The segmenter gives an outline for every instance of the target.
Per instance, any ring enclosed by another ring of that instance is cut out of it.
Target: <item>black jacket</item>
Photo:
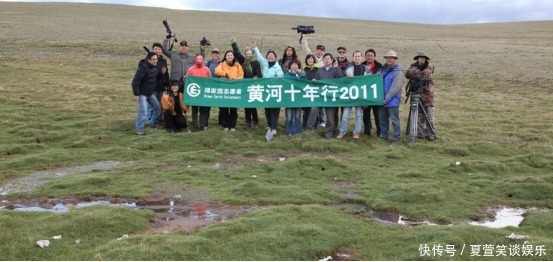
[[[258,78],[262,78],[262,73],[260,61],[256,60],[252,62],[250,62],[252,69],[252,74],[248,73],[249,72],[244,71],[244,78],[252,78],[255,76]],[[233,50],[234,55],[239,63],[241,64],[239,65],[243,65],[246,59],[241,53],[236,43],[232,43],[231,45]]]
[[[156,66],[152,66],[146,59],[140,61],[134,77],[132,81],[132,87],[134,96],[144,95],[148,96],[154,93],[156,89],[158,73],[158,70]]]
[[[162,92],[168,90],[169,84],[170,86],[169,73],[169,69],[167,65],[167,61],[163,56],[159,56],[157,65],[158,73],[156,89],[157,92]],[[166,72],[165,74],[161,74],[162,68],[164,67],[166,68]]]

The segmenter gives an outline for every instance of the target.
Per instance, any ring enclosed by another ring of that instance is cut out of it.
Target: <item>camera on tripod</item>
[[[310,26],[299,25],[296,27],[291,29],[298,31],[296,32],[302,34],[300,38],[299,42],[301,45],[302,41],[303,35],[308,34],[316,33],[315,32],[314,26]]]
[[[409,82],[409,87],[408,91],[411,92],[421,91],[419,90],[422,89],[428,88],[429,84],[430,84],[430,80],[426,78],[422,77],[413,77]]]
[[[203,46],[210,46],[210,43],[208,39],[204,36],[203,36],[200,42],[200,45]]]
[[[163,24],[165,27],[167,32],[166,39],[175,38],[175,39],[174,40],[175,42],[179,41],[174,37],[177,37],[176,36],[172,31],[169,24],[168,20],[163,20]]]

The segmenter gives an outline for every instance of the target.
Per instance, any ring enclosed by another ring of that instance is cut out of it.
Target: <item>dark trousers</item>
[[[211,107],[196,106],[192,106],[192,126],[195,128],[199,127],[198,126],[202,128],[207,126],[208,121]],[[199,123],[198,120],[198,114],[199,116]]]
[[[245,108],[245,114],[246,124],[249,128],[253,122],[253,125],[258,125],[259,122],[257,110],[256,108]]]
[[[302,130],[307,130],[307,126],[309,115],[310,115],[311,107],[303,107],[302,110]]]
[[[371,132],[372,126],[370,112],[373,111],[374,121],[376,129],[376,134],[379,138],[380,137],[381,131],[380,125],[379,110],[380,106],[369,106],[364,109],[363,115],[364,131],[365,134],[370,134]]]
[[[238,115],[237,112],[237,108],[219,108],[221,124],[224,128],[235,128],[236,126],[237,119]]]
[[[277,130],[279,116],[280,112],[280,108],[265,108],[265,114],[267,121],[267,126],[272,130]]]
[[[165,121],[166,128],[169,130],[174,130],[179,131],[182,129],[187,127],[187,125],[186,118],[181,114],[173,115],[171,111],[166,109],[163,113]]]
[[[335,134],[333,133],[339,129],[337,127],[338,123],[338,117],[337,113],[338,109],[337,107],[325,107],[324,109],[326,117],[325,134],[325,138],[328,139],[333,138],[331,137]]]

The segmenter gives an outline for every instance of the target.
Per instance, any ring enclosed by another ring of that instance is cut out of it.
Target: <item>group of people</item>
[[[135,124],[135,133],[143,136],[146,123],[155,128],[161,120],[169,133],[188,129],[193,132],[207,130],[211,108],[203,106],[187,106],[182,89],[187,76],[223,78],[227,79],[256,78],[275,78],[282,77],[317,81],[317,80],[375,74],[382,75],[384,86],[384,98],[381,105],[346,107],[301,107],[285,109],[285,131],[287,136],[294,136],[303,131],[315,131],[320,125],[325,128],[324,135],[326,139],[336,138],[341,139],[346,136],[350,114],[355,109],[353,139],[359,139],[364,125],[363,133],[369,135],[373,132],[382,140],[389,140],[396,145],[400,138],[400,128],[399,109],[404,79],[426,78],[430,83],[421,93],[422,108],[427,114],[419,114],[418,137],[430,140],[436,139],[435,126],[433,67],[429,62],[431,58],[424,52],[418,52],[408,70],[404,71],[397,63],[398,56],[392,49],[384,55],[385,62],[381,63],[376,60],[376,50],[367,49],[364,54],[359,51],[354,51],[350,62],[347,57],[347,49],[342,46],[337,48],[337,56],[327,52],[324,45],[318,44],[315,52],[310,51],[306,36],[302,36],[302,50],[305,54],[304,65],[299,59],[295,48],[291,46],[286,47],[280,60],[274,51],[268,51],[264,56],[253,40],[242,52],[233,37],[231,41],[231,48],[221,57],[218,48],[212,49],[210,59],[206,61],[205,56],[206,45],[201,45],[199,54],[190,53],[187,41],[180,41],[178,50],[172,50],[172,36],[168,34],[162,45],[158,43],[153,44],[152,49],[140,62],[132,83],[134,99],[140,105]],[[237,117],[237,108],[219,108],[218,124],[225,131],[236,131]],[[268,132],[277,135],[280,108],[264,108]],[[259,118],[256,108],[245,108],[246,127],[257,129],[259,125]],[[188,125],[186,116],[191,107],[192,125]],[[393,129],[391,140],[389,134],[390,121]],[[163,55],[170,59],[170,71],[167,62]],[[371,111],[374,118],[374,127],[371,122]]]

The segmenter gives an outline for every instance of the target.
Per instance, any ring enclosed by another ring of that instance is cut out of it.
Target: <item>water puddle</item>
[[[189,233],[218,222],[223,222],[234,219],[254,210],[261,208],[257,206],[235,206],[207,203],[193,203],[177,199],[175,200],[164,198],[152,198],[150,199],[135,201],[118,199],[106,200],[102,200],[82,201],[74,199],[50,199],[28,200],[16,200],[19,202],[10,202],[10,200],[4,200],[0,201],[0,211],[3,210],[62,213],[67,212],[72,208],[79,208],[97,205],[106,205],[111,206],[126,207],[138,210],[147,209],[154,211],[157,215],[155,218],[150,220],[149,233],[162,233],[167,234],[176,231],[184,231]]]
[[[518,227],[523,220],[524,219],[523,215],[526,211],[531,210],[536,210],[532,209],[512,208],[504,207],[495,212],[495,221],[477,222],[469,222],[470,225],[474,225],[487,227],[492,228],[504,228],[509,226]]]
[[[411,220],[405,216],[401,215],[397,213],[389,212],[384,212],[376,211],[364,205],[360,204],[353,204],[349,203],[347,204],[341,204],[336,206],[339,208],[345,208],[353,210],[353,213],[359,215],[367,215],[374,218],[378,219],[381,223],[390,224],[399,224],[408,226],[427,225],[437,225],[428,221],[415,221]]]

